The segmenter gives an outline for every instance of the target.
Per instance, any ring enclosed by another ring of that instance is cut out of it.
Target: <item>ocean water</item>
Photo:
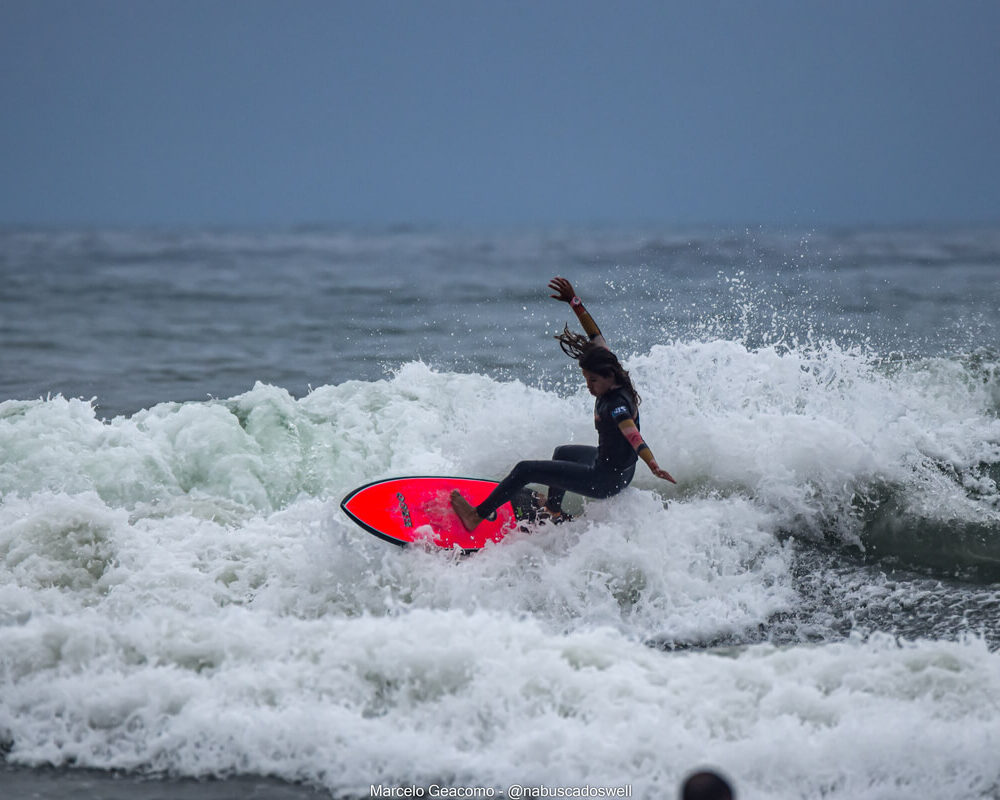
[[[469,231],[307,228],[269,231],[6,230],[0,233],[0,782],[3,797],[372,797],[372,787],[444,787],[455,796],[503,796],[508,787],[628,787],[633,798],[670,798],[687,772],[708,765],[727,774],[743,798],[1000,798],[1000,228],[779,231],[757,229]],[[665,485],[640,467],[632,487],[610,501],[571,500],[575,522],[518,534],[473,556],[393,547],[350,524],[338,501],[357,484],[401,473],[501,477],[517,459],[546,457],[561,442],[593,443],[592,398],[552,337],[573,315],[545,289],[553,274],[570,277],[640,389],[644,437],[679,485]]]

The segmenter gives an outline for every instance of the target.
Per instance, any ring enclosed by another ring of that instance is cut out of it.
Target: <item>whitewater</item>
[[[0,423],[0,744],[8,767],[91,769],[170,779],[268,775],[334,797],[369,797],[372,785],[424,787],[627,786],[636,798],[671,797],[686,773],[706,765],[726,773],[744,798],[992,798],[1000,788],[1000,377],[997,337],[1000,236],[997,231],[851,233],[780,236],[702,232],[653,237],[614,232],[476,235],[418,231],[306,231],[273,233],[8,233],[4,241],[6,353]],[[642,435],[679,484],[673,488],[640,468],[631,487],[609,501],[568,500],[573,523],[518,532],[472,556],[389,545],[354,526],[339,510],[339,499],[361,483],[393,475],[440,474],[500,478],[517,459],[544,458],[560,443],[593,443],[592,399],[551,338],[569,315],[546,296],[544,269],[556,255],[616,347],[642,396]],[[322,329],[326,353],[305,346],[302,332]],[[85,343],[95,328],[105,331],[102,353]]]

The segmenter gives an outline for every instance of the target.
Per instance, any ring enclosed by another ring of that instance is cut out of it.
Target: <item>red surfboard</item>
[[[489,542],[497,542],[517,527],[518,520],[529,515],[519,507],[517,513],[511,503],[506,503],[498,509],[495,520],[486,520],[472,532],[467,531],[451,507],[450,494],[457,488],[472,505],[482,502],[497,485],[496,481],[456,477],[413,476],[381,480],[356,488],[341,501],[341,508],[355,523],[376,536],[400,546],[419,542],[446,549],[460,548],[466,551],[480,550]]]

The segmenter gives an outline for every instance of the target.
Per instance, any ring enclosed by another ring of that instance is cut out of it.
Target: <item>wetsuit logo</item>
[[[399,508],[403,516],[403,519],[406,527],[412,527],[412,521],[408,507],[406,503],[404,495],[400,492],[397,492],[396,497],[399,502]]]

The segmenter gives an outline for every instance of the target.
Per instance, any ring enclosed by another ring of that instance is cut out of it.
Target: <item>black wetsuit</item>
[[[638,429],[639,415],[633,399],[628,391],[622,388],[615,388],[598,398],[595,403],[595,427],[598,432],[598,446],[574,445],[562,445],[555,449],[552,460],[520,461],[476,509],[477,514],[484,519],[490,516],[520,489],[530,482],[549,486],[546,506],[551,510],[560,512],[564,494],[569,491],[593,498],[605,498],[616,494],[629,485],[633,477],[637,456],[631,445],[618,427],[619,421],[632,417]]]

